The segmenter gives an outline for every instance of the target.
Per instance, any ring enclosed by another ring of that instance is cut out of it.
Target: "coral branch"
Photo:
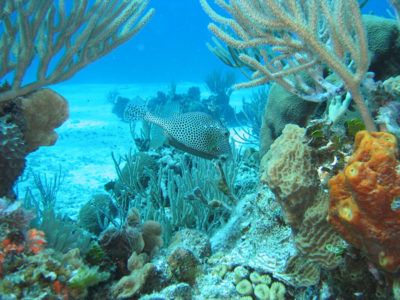
[[[255,0],[215,0],[216,4],[228,13],[229,17],[223,16],[211,7],[206,0],[200,0],[203,8],[215,23],[208,26],[211,32],[230,47],[242,52],[238,56],[241,62],[254,72],[252,78],[249,82],[237,85],[236,87],[250,87],[264,84],[270,81],[275,81],[290,92],[308,101],[322,102],[333,96],[344,93],[343,86],[349,91],[358,107],[367,128],[372,131],[375,127],[363,97],[360,92],[360,85],[364,78],[369,66],[369,62],[366,35],[361,19],[360,9],[356,0],[306,0],[299,1],[287,0]],[[326,80],[324,74],[324,66],[328,66],[343,81],[335,85]]]
[[[101,57],[128,40],[133,36],[147,23],[155,11],[152,9],[145,11],[149,0],[119,1],[121,0],[102,1],[73,0],[71,6],[65,4],[64,0],[57,1],[47,0],[40,1],[30,0],[16,1],[6,0],[0,2],[0,79],[9,76],[12,80],[11,89],[0,94],[0,102],[26,94],[41,87],[68,79],[85,66]],[[36,69],[36,79],[30,82],[25,82],[25,75],[29,69]]]

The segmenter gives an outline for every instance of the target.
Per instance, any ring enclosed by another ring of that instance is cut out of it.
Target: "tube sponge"
[[[400,163],[397,158],[398,154],[396,137],[391,134],[384,132],[375,132],[359,131],[355,138],[355,150],[344,170],[329,181],[330,193],[329,221],[338,232],[351,244],[355,247],[362,250],[377,266],[388,272],[393,273],[399,270],[400,264],[400,210],[393,205],[400,196]]]

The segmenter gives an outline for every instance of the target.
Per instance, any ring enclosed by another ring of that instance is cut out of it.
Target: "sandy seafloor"
[[[26,170],[16,186],[16,190],[19,198],[23,198],[28,187],[38,198],[33,179],[32,172],[51,179],[61,170],[63,177],[62,185],[57,195],[57,201],[56,205],[57,211],[72,218],[76,218],[81,206],[97,193],[105,193],[104,185],[116,177],[111,154],[123,155],[135,147],[132,142],[129,124],[121,121],[112,111],[112,104],[107,101],[107,96],[110,91],[118,91],[120,96],[132,99],[138,96],[144,99],[148,99],[155,96],[158,91],[169,92],[169,83],[153,84],[62,84],[50,87],[68,99],[70,111],[70,117],[61,127],[56,130],[59,136],[58,140],[55,145],[48,147],[42,147],[28,156]],[[185,93],[190,86],[200,86],[202,99],[208,97],[209,92],[205,84],[191,83],[179,83],[177,87],[177,93]],[[242,98],[251,94],[251,90],[238,90],[231,95],[231,105],[238,109],[242,102]]]

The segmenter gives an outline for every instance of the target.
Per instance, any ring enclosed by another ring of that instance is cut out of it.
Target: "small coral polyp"
[[[400,246],[398,242],[400,238],[400,210],[392,208],[392,203],[400,197],[400,175],[398,171],[400,164],[398,158],[397,141],[393,135],[385,132],[375,132],[361,131],[356,134],[354,152],[343,171],[329,180],[330,194],[330,203],[328,220],[341,235],[353,246],[362,250],[378,267],[387,272],[394,273],[400,269]]]

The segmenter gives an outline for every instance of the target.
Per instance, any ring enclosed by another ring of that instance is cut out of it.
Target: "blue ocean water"
[[[211,41],[212,34],[206,27],[211,21],[202,8],[198,1],[190,1],[176,0],[168,1],[154,0],[149,3],[148,8],[155,8],[155,13],[149,23],[132,38],[103,57],[85,67],[64,83],[101,83],[106,84],[129,83],[204,82],[205,78],[213,71],[228,72],[234,72],[239,82],[245,79],[239,71],[228,67],[207,49],[206,43]],[[393,13],[387,0],[382,1],[368,1],[363,9],[363,13],[373,14],[388,17],[393,17]],[[28,70],[25,80],[30,81],[34,80],[35,74],[35,65],[30,72]]]
[[[147,25],[135,36],[129,41],[113,51],[108,55],[93,63],[74,76],[69,82],[76,83],[101,83],[180,82],[184,81],[203,82],[207,75],[213,71],[217,70],[225,72],[232,71],[216,58],[206,47],[206,43],[211,41],[212,36],[207,27],[211,20],[203,10],[198,1],[192,0],[172,0],[168,1],[152,0],[148,6],[155,8],[156,13]],[[369,0],[362,12],[383,16],[390,16],[388,0],[376,1]],[[239,79],[240,72],[236,72]]]
[[[156,10],[155,14],[148,24],[135,36],[129,41],[108,55],[83,70],[74,77],[73,81],[81,83],[89,82],[108,83],[156,82],[189,81],[203,82],[207,75],[214,70],[228,70],[207,48],[205,43],[210,41],[211,35],[207,28],[210,19],[202,9],[198,1],[174,0],[170,1],[154,0],[148,5]]]

